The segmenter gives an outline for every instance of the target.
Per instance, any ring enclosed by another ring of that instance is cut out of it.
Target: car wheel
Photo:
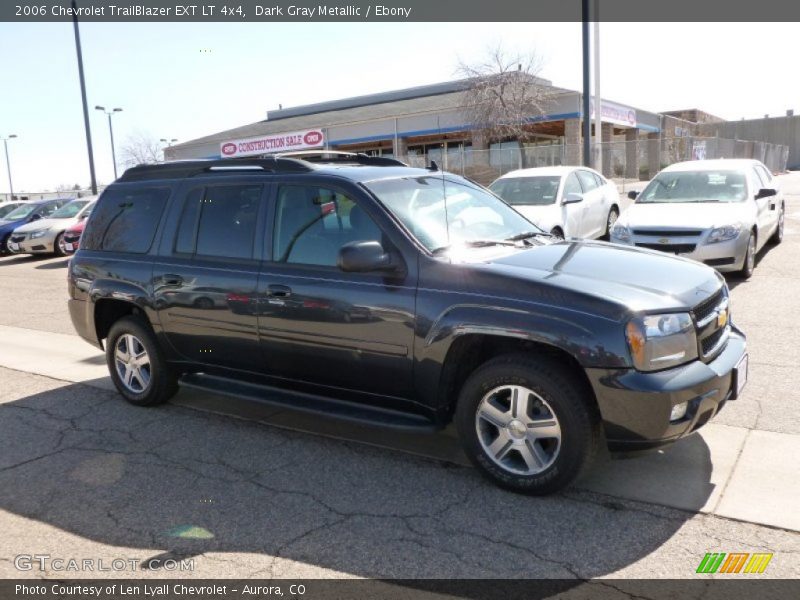
[[[755,266],[756,246],[756,232],[751,232],[748,242],[746,253],[744,261],[744,265],[740,272],[741,277],[745,279],[750,278],[753,274]]]
[[[64,236],[64,232],[58,234],[54,242],[54,253],[56,256],[63,257],[67,255],[67,251],[65,247]]]
[[[165,402],[177,392],[177,377],[167,364],[149,326],[140,318],[131,316],[120,319],[112,326],[106,341],[106,360],[112,380],[120,394],[130,403],[139,406],[149,406]]]
[[[616,207],[612,207],[609,212],[607,219],[607,224],[605,234],[604,236],[606,239],[610,239],[610,233],[619,217],[619,211]]]
[[[775,245],[779,244],[782,242],[784,235],[785,207],[782,204],[780,211],[778,219],[778,225],[775,232],[771,238],[771,242]]]
[[[592,463],[602,440],[599,416],[584,386],[576,382],[576,376],[561,364],[551,359],[522,355],[507,355],[489,361],[473,373],[462,387],[457,406],[455,419],[465,453],[481,472],[499,486],[517,492],[536,495],[553,493],[567,486]]]
[[[560,240],[564,239],[564,232],[558,227],[554,227],[550,232],[551,235],[558,240]]]

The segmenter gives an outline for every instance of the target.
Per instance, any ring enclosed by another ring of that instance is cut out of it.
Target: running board
[[[261,385],[205,374],[186,374],[178,381],[182,387],[238,397],[292,410],[319,415],[325,418],[335,418],[346,421],[394,429],[421,432],[431,432],[439,430],[434,423],[423,416],[356,403],[300,392],[289,391],[271,386]]]

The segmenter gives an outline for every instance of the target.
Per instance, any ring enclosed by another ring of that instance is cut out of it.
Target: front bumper
[[[667,237],[652,235],[634,234],[631,240],[623,242],[612,237],[611,242],[666,252],[707,264],[721,272],[740,271],[744,266],[750,231],[744,228],[735,239],[710,244],[706,243],[711,230],[706,230],[699,236],[689,236],[671,235]]]
[[[43,236],[32,240],[27,234],[24,239],[18,242],[18,249],[12,250],[13,253],[20,254],[54,253],[54,241],[55,237],[48,232]]]
[[[736,398],[735,368],[746,353],[746,339],[742,332],[734,327],[725,348],[713,361],[707,363],[697,360],[682,366],[654,373],[645,373],[630,369],[606,369],[590,368],[586,371],[598,402],[604,425],[609,451],[631,451],[648,449],[672,443],[698,429],[710,420],[728,400]],[[687,415],[674,422],[669,421],[673,406],[684,402],[688,403]]]

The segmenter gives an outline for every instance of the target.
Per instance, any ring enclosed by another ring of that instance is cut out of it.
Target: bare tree
[[[485,132],[488,137],[495,140],[516,139],[522,143],[535,137],[531,125],[531,120],[546,113],[553,96],[552,87],[538,76],[543,66],[543,58],[535,51],[524,53],[511,53],[498,44],[487,49],[484,59],[473,64],[460,60],[456,71],[465,81],[463,108],[472,126]]]
[[[122,164],[126,167],[135,166],[141,164],[149,164],[161,162],[163,159],[163,152],[160,143],[148,133],[143,131],[136,131],[125,139],[120,151],[120,156]]]

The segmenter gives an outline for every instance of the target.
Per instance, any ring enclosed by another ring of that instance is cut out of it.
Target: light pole
[[[171,147],[172,143],[178,141],[177,138],[172,138],[168,139],[166,138],[162,138],[159,140],[163,143],[167,144],[167,147]],[[166,156],[164,152],[163,158],[166,163]]]
[[[7,141],[10,139],[17,138],[17,134],[11,134],[7,136],[0,136],[4,143],[4,147],[7,166],[7,170],[9,183],[10,196],[10,200],[13,201],[14,197],[13,192],[13,187],[10,166],[9,154],[8,152]]]
[[[122,112],[122,108],[114,108],[110,111],[106,111],[105,107],[99,105],[94,107],[97,110],[103,111],[108,117],[109,130],[110,134],[112,157],[114,172],[114,179],[117,180],[117,168],[115,154],[114,140],[112,122],[111,118],[114,113],[118,112]]]
[[[85,132],[90,172],[90,181],[93,196],[97,194],[97,187],[94,163],[87,99],[82,57],[78,20],[78,10],[76,0],[72,0],[71,5],[73,12],[73,19],[74,33],[82,101]]]

